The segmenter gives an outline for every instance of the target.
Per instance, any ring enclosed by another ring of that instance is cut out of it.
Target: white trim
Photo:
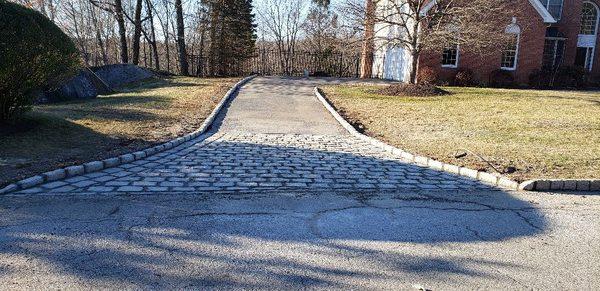
[[[437,0],[432,0],[423,7],[420,13],[421,18],[422,17],[426,16],[429,11],[437,4]]]
[[[460,57],[460,45],[457,44],[456,47],[456,60],[454,65],[445,64],[447,65],[442,64],[442,68],[449,68],[454,69],[458,68]]]
[[[558,18],[557,18],[554,16],[553,16],[555,20],[559,20],[562,19],[564,7],[564,0],[560,0],[560,9]],[[545,1],[546,2],[545,6],[543,3],[542,6],[543,6],[548,10],[551,5],[551,3],[549,3],[553,0],[539,0],[541,3],[541,1]]]
[[[529,0],[530,4],[533,6],[543,19],[545,23],[557,23],[557,20],[551,15],[543,4],[538,0]]]
[[[585,34],[580,34],[577,36],[588,36],[592,35],[595,37],[597,36],[598,32],[599,25],[600,19],[600,9],[594,2],[588,1],[584,1],[583,4],[590,4],[596,8],[596,16],[597,16],[596,20],[596,24],[594,33],[589,35]],[[580,20],[580,25],[581,23],[581,18]]]
[[[518,62],[520,46],[520,34],[517,34],[517,40],[515,54],[515,59],[513,67],[503,67],[502,64],[500,68],[501,70],[510,71],[516,71],[518,66]]]
[[[593,68],[595,58],[596,50],[595,45],[592,49],[591,47],[591,55],[588,55],[586,52],[586,59],[584,65],[584,69],[588,69],[589,72],[591,72]],[[588,60],[589,62],[589,69],[587,68],[586,67],[588,63]],[[588,57],[591,57],[591,61],[589,60],[588,59]]]
[[[600,8],[594,2],[588,1],[584,1],[583,4],[590,4],[594,6],[596,10],[596,24],[595,31],[593,35],[578,35],[578,48],[581,48],[592,49],[591,55],[591,60],[589,70],[591,72],[593,68],[595,58],[596,50],[597,37],[598,33],[600,18]],[[586,38],[586,37],[591,39],[592,37],[593,39],[592,46],[580,46],[580,42],[582,38]],[[588,58],[589,56],[586,51],[586,56],[584,64],[584,69],[587,69],[586,66],[588,62]],[[581,18],[580,21],[581,23]]]

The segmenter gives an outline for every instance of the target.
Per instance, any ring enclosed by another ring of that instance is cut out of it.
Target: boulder
[[[118,64],[99,67],[91,69],[87,68],[80,71],[78,75],[66,82],[56,89],[40,93],[38,99],[38,103],[50,103],[74,100],[92,99],[98,96],[113,93],[113,90],[126,84],[139,81],[153,77],[154,75],[151,71],[134,65],[126,64]]]
[[[153,77],[154,75],[151,71],[134,65],[126,64],[117,64],[113,65],[109,65],[100,67],[92,68],[95,74],[101,79],[109,86],[112,88],[117,88],[130,83],[139,81]]]

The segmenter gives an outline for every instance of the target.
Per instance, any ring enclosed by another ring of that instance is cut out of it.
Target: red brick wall
[[[566,66],[570,66],[574,65],[576,52],[578,37],[580,31],[581,21],[581,15],[583,0],[564,0],[562,19],[556,24],[552,26],[557,26],[559,30],[567,39],[565,45],[565,56],[563,64]]]
[[[580,31],[582,7],[585,0],[564,0],[563,16],[559,22],[553,26],[557,27],[562,34],[567,38],[565,46],[565,53],[564,66],[572,66],[574,65],[577,48],[578,36]],[[600,36],[597,40],[593,66],[592,71],[592,75],[596,78],[600,77]],[[587,0],[594,3],[600,7],[600,0]]]
[[[514,72],[516,81],[522,84],[527,84],[529,80],[529,75],[535,70],[541,68],[544,44],[545,34],[547,26],[543,21],[541,17],[531,5],[528,0],[519,0],[520,4],[523,8],[521,15],[516,15],[517,19],[517,23],[521,28],[521,34],[517,68]],[[488,83],[490,74],[494,70],[500,69],[501,57],[501,50],[488,52],[484,55],[469,50],[468,46],[460,48],[460,57],[457,69],[442,68],[441,63],[442,57],[440,52],[424,52],[420,59],[420,67],[428,66],[434,68],[439,74],[442,80],[451,80],[459,68],[466,68],[472,70],[479,82]],[[499,27],[506,27],[511,23],[512,19],[508,19],[503,23],[498,23]],[[565,0],[568,1],[576,1],[574,0]]]

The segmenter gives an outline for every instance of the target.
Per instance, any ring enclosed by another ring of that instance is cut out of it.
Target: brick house
[[[470,52],[468,47],[450,47],[438,52],[423,52],[419,60],[419,68],[430,67],[437,71],[441,80],[451,80],[459,69],[463,68],[472,70],[478,80],[484,83],[488,81],[492,72],[496,70],[503,70],[511,72],[518,83],[527,84],[532,72],[542,69],[550,69],[562,66],[576,66],[584,68],[596,77],[600,75],[600,55],[596,49],[599,41],[598,36],[599,11],[600,0],[515,0],[515,5],[522,5],[521,14],[501,25],[506,25],[505,33],[514,35],[514,44],[503,50],[489,52],[484,55]],[[379,43],[376,47],[373,69],[373,77],[406,81],[411,56],[402,48],[392,47]],[[378,36],[383,38],[390,33],[390,29],[378,27]]]

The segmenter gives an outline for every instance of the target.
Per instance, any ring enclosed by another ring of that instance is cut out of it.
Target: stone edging
[[[521,190],[534,191],[562,190],[567,191],[600,191],[600,179],[540,179],[536,180],[529,180],[521,183],[520,188]]]
[[[79,165],[76,165],[47,172],[31,177],[24,179],[9,185],[0,190],[0,194],[4,194],[34,187],[47,182],[50,182],[94,172],[128,163],[145,158],[164,151],[172,149],[182,144],[198,137],[208,130],[226,103],[237,91],[241,87],[256,76],[256,75],[245,78],[237,83],[228,91],[209,116],[205,120],[199,129],[191,133],[162,144],[140,151],[121,155],[117,157],[110,158],[99,161],[94,161]]]
[[[426,157],[412,154],[373,138],[360,133],[340,115],[320,92],[318,87],[315,87],[314,92],[317,98],[321,101],[324,106],[342,126],[352,135],[360,139],[394,154],[399,156],[408,161],[418,165],[428,167],[432,169],[467,177],[481,181],[487,184],[513,190],[521,189],[519,183],[502,176],[445,163]]]
[[[414,155],[373,138],[367,136],[360,133],[340,115],[320,92],[318,87],[315,87],[314,92],[317,97],[340,124],[351,134],[356,137],[372,144],[380,147],[409,161],[419,165],[479,180],[486,183],[512,190],[537,191],[561,190],[572,191],[600,191],[600,179],[584,179],[580,180],[558,179],[547,179],[531,180],[519,183],[502,176],[445,163],[422,156]]]

